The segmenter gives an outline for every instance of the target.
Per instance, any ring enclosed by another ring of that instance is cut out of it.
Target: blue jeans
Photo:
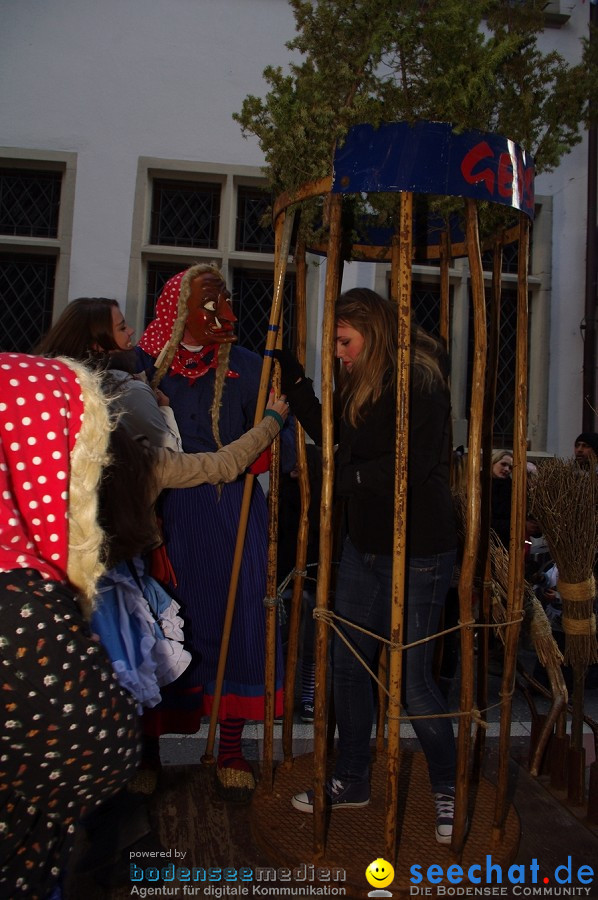
[[[370,675],[336,633],[333,642],[333,688],[339,739],[335,776],[352,782],[367,779],[370,759],[370,740],[374,711],[373,683]],[[392,566],[392,556],[359,553],[347,538],[344,547],[337,580],[335,611],[338,615],[378,635],[388,638],[390,633],[390,609]],[[437,631],[453,571],[455,552],[451,551],[430,557],[409,559],[408,581],[405,605],[406,625],[406,643],[411,643]],[[403,680],[404,706],[409,716],[432,715],[448,712],[444,699],[433,677],[434,640],[403,652]],[[412,719],[412,724],[427,760],[432,791],[439,793],[454,787],[456,762],[455,742],[450,718]],[[338,626],[375,673],[380,646],[379,641],[344,625]]]

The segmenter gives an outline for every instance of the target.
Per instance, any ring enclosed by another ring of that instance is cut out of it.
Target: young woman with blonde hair
[[[337,494],[346,501],[347,532],[336,585],[335,613],[362,628],[388,639],[390,627],[394,499],[396,415],[397,306],[371,290],[356,288],[341,295],[336,305],[336,355],[341,364],[336,395],[339,414],[336,432],[338,447],[335,463]],[[407,532],[409,567],[406,589],[406,644],[436,633],[454,566],[456,537],[449,480],[450,462],[450,398],[445,375],[445,353],[440,343],[416,326],[413,330],[409,420]],[[334,774],[326,786],[330,809],[364,807],[369,801],[370,738],[374,711],[374,699],[370,675],[341,639],[333,640],[333,688],[339,736]],[[450,718],[434,718],[448,712],[432,673],[434,642],[428,642],[404,651],[404,703],[426,757],[436,806],[436,840],[450,844],[454,809],[455,746]],[[321,442],[321,407],[301,369],[282,354],[283,388],[297,417],[317,444]],[[353,628],[343,628],[347,639],[365,661],[375,669],[380,642]],[[291,804],[300,811],[313,812],[313,791],[295,794]]]

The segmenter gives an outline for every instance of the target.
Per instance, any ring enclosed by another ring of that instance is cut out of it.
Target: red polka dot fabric
[[[0,573],[22,568],[36,569],[45,578],[66,582],[68,547],[68,497],[70,477],[70,457],[83,419],[83,400],[80,384],[74,372],[63,361],[13,353],[0,353]]]
[[[182,279],[187,270],[185,270],[172,277],[165,285],[157,301],[155,318],[149,324],[139,342],[139,346],[146,352],[155,358],[158,356],[170,338],[177,315],[177,309]]]

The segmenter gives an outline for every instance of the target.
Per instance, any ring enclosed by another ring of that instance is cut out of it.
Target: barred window
[[[150,243],[154,244],[181,247],[192,247],[212,249],[218,246],[221,189],[219,184],[160,179],[154,179],[153,184],[150,235]]]
[[[252,187],[240,186],[238,189],[235,249],[240,251],[274,253],[274,231],[270,223],[264,224],[264,219],[271,204],[271,195],[266,191]]]
[[[414,321],[426,331],[434,336],[439,337],[440,333],[440,287],[437,285],[426,285],[414,283],[412,289],[412,312]]]
[[[177,263],[149,262],[147,268],[146,299],[144,317],[144,329],[148,324],[155,316],[155,311],[156,303],[167,281],[174,276],[185,269],[185,263],[182,261]]]
[[[236,328],[239,344],[262,355],[266,340],[274,288],[274,280],[272,271],[252,270],[237,268],[233,273],[232,301],[234,312],[238,320]],[[184,269],[184,263],[171,263],[149,262],[147,269],[147,282],[144,327],[154,318],[156,302],[164,286],[169,279]],[[289,336],[294,325],[295,276],[287,274],[285,281],[284,314],[284,333]]]
[[[517,241],[510,244],[504,245],[502,257],[502,273],[518,274],[519,244]],[[491,272],[493,269],[493,251],[489,250],[482,253],[482,261],[483,269]],[[531,256],[531,247],[530,249],[530,258]]]
[[[32,352],[51,325],[56,265],[56,257],[32,254],[0,253],[0,319],[1,351],[18,352]]]
[[[512,448],[514,433],[514,407],[516,384],[516,370],[515,366],[517,321],[517,291],[503,289],[501,296],[500,342],[497,375],[497,386],[494,416],[493,446],[508,449]],[[468,380],[468,405],[471,401],[471,381],[473,362],[473,308],[470,304]],[[489,322],[489,291],[486,296],[487,316]],[[531,323],[532,307],[530,303],[530,321]]]
[[[55,171],[40,171],[28,169],[0,169],[0,234],[19,237],[56,238],[58,233],[62,173]]]
[[[241,345],[260,354],[263,353],[266,341],[274,288],[274,277],[272,271],[252,270],[236,268],[233,273],[233,284],[232,295],[234,312],[238,319],[237,333]],[[286,341],[292,344],[294,320],[295,276],[288,273],[285,279],[283,321],[283,331]]]

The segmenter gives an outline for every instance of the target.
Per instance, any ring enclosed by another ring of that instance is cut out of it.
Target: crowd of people
[[[159,735],[196,732],[219,692],[216,782],[223,800],[248,801],[255,786],[254,770],[241,751],[245,721],[263,719],[266,573],[268,524],[266,497],[257,479],[253,483],[223,684],[216,686],[221,640],[246,474],[267,471],[270,443],[296,416],[313,442],[311,477],[317,511],[321,405],[301,365],[289,351],[279,351],[283,395],[269,398],[262,421],[254,426],[262,368],[261,356],[237,345],[231,296],[217,267],[201,263],[169,279],[157,302],[155,316],[137,343],[115,299],[83,298],[72,301],[33,354],[0,353],[0,483],[0,607],[3,613],[0,641],[4,709],[0,761],[0,897],[57,898],[71,852],[75,825],[82,820],[92,835],[107,801],[127,815],[131,785],[143,772],[154,785],[160,765]],[[395,304],[371,290],[357,288],[341,294],[335,306],[335,343],[339,369],[335,393],[335,495],[341,508],[342,548],[335,587],[334,611],[345,623],[331,646],[332,687],[339,737],[334,772],[325,787],[329,810],[360,808],[369,803],[370,739],[375,701],[371,677],[354,652],[374,670],[382,640],[390,637],[396,442],[397,344]],[[446,699],[435,673],[435,643],[422,640],[438,632],[454,582],[457,536],[451,489],[451,414],[447,354],[442,343],[414,325],[411,340],[407,505],[406,645],[402,697],[427,761],[438,843],[451,843],[454,813],[456,750]],[[492,524],[508,546],[512,457],[507,451],[493,459]],[[307,589],[300,714],[305,721],[313,719],[313,590]],[[281,715],[284,653],[277,633],[275,715]],[[288,799],[296,811],[313,813],[313,790],[307,789]],[[576,454],[598,451],[598,436],[585,434],[576,441]]]
[[[155,319],[137,349],[116,300],[86,297],[72,302],[39,346],[40,355],[0,354],[3,399],[0,405],[0,601],[4,615],[0,651],[3,673],[3,752],[0,767],[0,897],[57,897],[72,846],[75,823],[83,820],[92,834],[105,801],[113,802],[135,778],[141,760],[157,750],[156,729],[183,730],[185,718],[197,728],[201,715],[210,708],[224,609],[217,607],[227,586],[244,473],[266,451],[289,415],[285,398],[270,396],[262,422],[254,426],[261,366],[260,356],[232,347],[234,315],[222,276],[213,266],[199,266],[166,284]],[[218,765],[224,795],[234,799],[253,786],[253,775],[239,748],[244,718],[261,716],[267,522],[264,495],[256,485],[241,577],[239,613],[235,620],[221,707]],[[135,373],[152,364],[153,338],[173,348],[158,392]],[[181,324],[175,315],[181,291],[186,308]],[[158,701],[162,715],[145,723]],[[164,694],[172,681],[178,688],[171,699]],[[184,503],[172,510],[171,496]],[[126,816],[127,795],[118,809]]]

